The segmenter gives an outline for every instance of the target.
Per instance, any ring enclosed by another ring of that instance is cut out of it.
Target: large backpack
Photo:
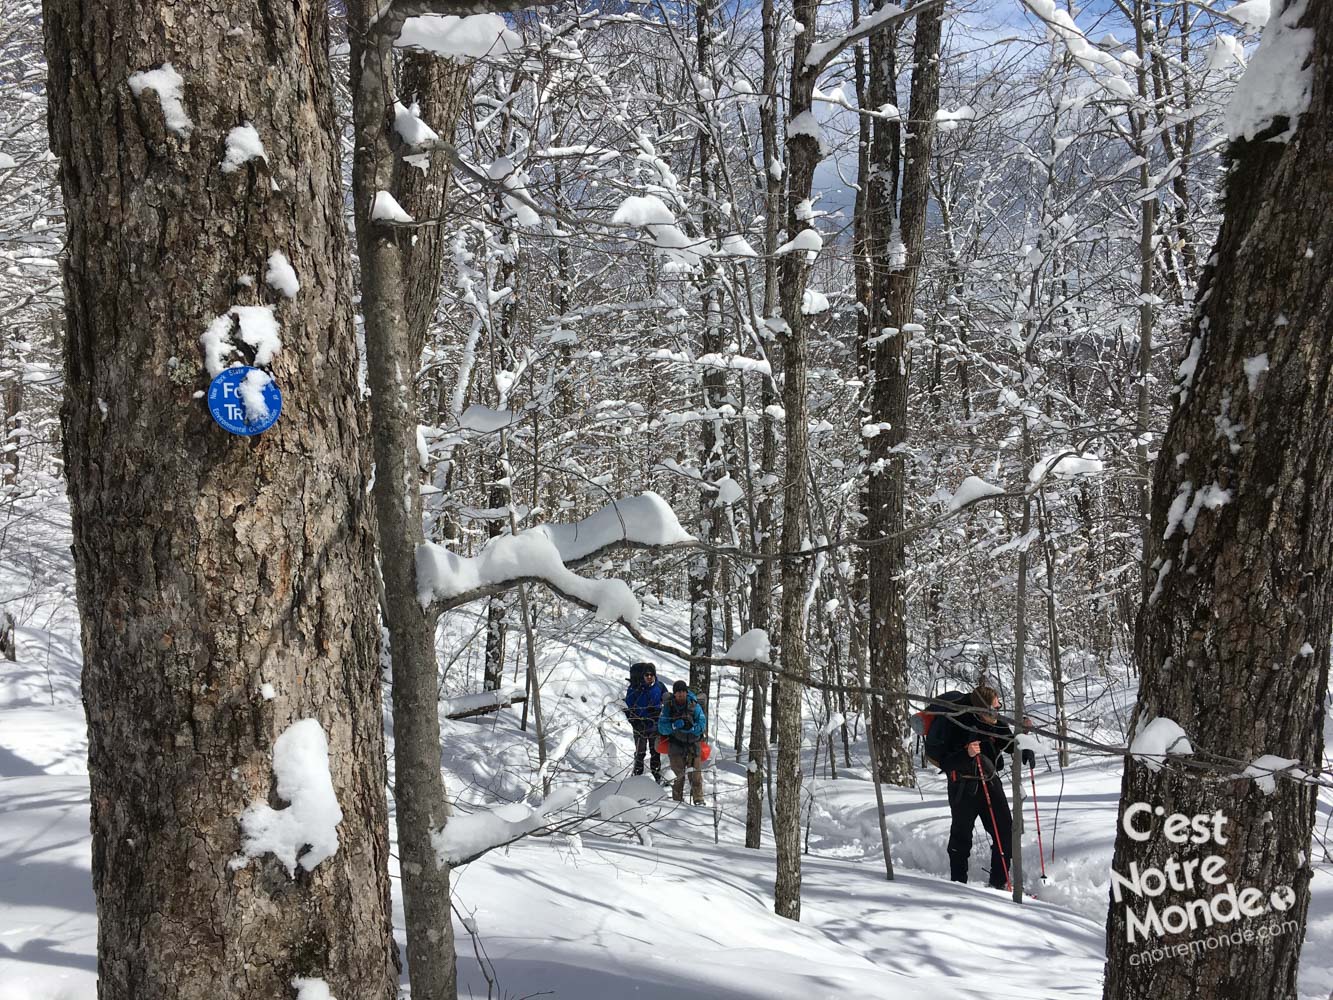
[[[711,747],[708,741],[707,727],[704,733],[700,738],[696,748],[700,764],[707,762],[711,755]],[[670,754],[670,737],[659,734],[655,746],[656,751],[660,754]],[[700,706],[701,710],[704,710],[705,700],[704,696],[695,695],[694,699]],[[666,697],[672,697],[669,691]]]
[[[912,718],[913,729],[923,738],[923,759],[943,772],[940,760],[944,751],[943,743],[947,727],[933,724],[941,714],[957,717],[960,707],[970,704],[970,693],[959,691],[951,691],[940,695],[924,709],[914,714]]]

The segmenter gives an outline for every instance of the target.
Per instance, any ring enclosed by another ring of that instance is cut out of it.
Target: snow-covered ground
[[[939,777],[922,771],[920,790],[885,789],[897,879],[885,881],[864,743],[853,742],[851,767],[838,749],[836,780],[828,775],[826,749],[808,786],[810,823],[800,924],[772,914],[773,860],[770,835],[758,852],[743,848],[745,770],[734,754],[735,687],[728,687],[713,726],[716,750],[706,783],[713,809],[654,802],[652,829],[633,832],[626,824],[589,821],[581,831],[528,838],[456,870],[454,893],[480,944],[474,949],[467,926],[457,925],[461,994],[485,997],[489,973],[502,997],[541,993],[566,1000],[829,997],[846,996],[1080,998],[1100,997],[1108,884],[1120,774],[1117,761],[1081,760],[1064,772],[1039,765],[1037,781],[1049,881],[1040,883],[1030,802],[1024,847],[1030,886],[1039,899],[1020,906],[980,884],[987,851],[977,830],[972,886],[947,882],[948,813]],[[57,507],[37,533],[40,559],[0,562],[0,597],[25,592],[30,622],[20,629],[19,663],[0,663],[0,997],[4,1000],[91,1000],[95,995],[95,912],[91,887],[84,726],[78,691],[79,652],[66,545]],[[580,613],[542,622],[540,661],[551,786],[574,799],[554,819],[587,815],[608,792],[643,793],[643,779],[619,788],[629,771],[633,743],[618,708],[628,664],[644,653],[621,633]],[[445,723],[443,762],[458,814],[542,797],[533,726],[521,731],[522,704],[494,714]],[[1317,874],[1301,977],[1301,1000],[1326,1000],[1333,988],[1333,873],[1326,857]],[[442,632],[449,695],[477,687],[479,642],[454,657],[481,625],[474,609],[450,615]],[[1093,688],[1080,707],[1080,718],[1112,727],[1125,710],[1124,696]],[[679,607],[645,600],[643,625],[678,643],[684,619]],[[681,665],[656,656],[664,681],[685,675]],[[1328,802],[1321,804],[1321,829],[1331,816]],[[811,737],[820,713],[812,699]],[[806,775],[816,764],[808,749]]]

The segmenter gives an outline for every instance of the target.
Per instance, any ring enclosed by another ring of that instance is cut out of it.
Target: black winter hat
[[[673,692],[677,692],[688,691],[688,683],[683,680],[677,680],[673,685]]]

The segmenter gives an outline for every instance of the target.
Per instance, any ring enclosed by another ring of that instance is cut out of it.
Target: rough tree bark
[[[778,70],[777,35],[778,23],[774,0],[763,0],[761,11],[763,43],[763,100],[759,108],[765,189],[765,248],[770,251],[778,245],[782,196],[782,175],[773,168],[778,156],[777,105]],[[762,839],[764,790],[770,773],[767,721],[769,679],[766,671],[755,669],[750,672],[753,686],[749,732],[749,765],[747,773],[746,847],[759,848]],[[762,559],[755,565],[751,588],[751,627],[769,631],[771,644],[779,639],[770,629],[773,581],[772,562]],[[761,385],[761,471],[777,468],[777,446],[775,422],[768,409],[777,401],[771,378],[763,378]],[[773,523],[773,502],[766,488],[756,504],[754,545],[765,554],[774,552]],[[776,316],[778,308],[778,271],[776,259],[770,253],[764,258],[763,323]],[[760,332],[766,337],[770,333],[765,325]]]
[[[443,59],[426,53],[404,52],[399,55],[397,101],[407,106],[417,105],[422,120],[447,142],[452,142],[464,104],[472,64]],[[415,239],[405,250],[405,304],[412,356],[420,358],[439,301],[441,278],[450,235],[446,226],[425,226],[414,232]],[[447,154],[440,149],[419,154],[424,160],[413,159],[419,166],[400,158],[395,161],[392,192],[404,211],[414,219],[442,219],[449,202],[451,169]]]
[[[354,135],[353,194],[361,273],[368,379],[372,393],[372,424],[375,465],[374,496],[379,535],[384,615],[390,641],[395,749],[394,795],[412,994],[420,1000],[452,1000],[457,993],[448,868],[436,855],[431,836],[444,827],[449,811],[440,764],[439,692],[435,648],[436,617],[418,602],[415,563],[417,547],[424,542],[416,437],[418,422],[416,372],[420,354],[414,355],[405,311],[406,265],[412,232],[370,220],[371,207],[378,191],[389,191],[397,168],[390,138],[392,117],[393,43],[401,30],[404,14],[391,8],[383,12],[364,1],[351,6],[350,29]]]
[[[335,995],[392,999],[397,977],[390,919],[383,746],[372,533],[364,500],[369,471],[357,390],[349,272],[329,71],[325,6],[301,1],[277,7],[248,0],[201,6],[102,0],[48,0],[44,7],[52,148],[59,157],[68,228],[66,386],[63,421],[84,654],[83,692],[88,721],[94,884],[98,901],[99,995],[103,1000],[225,997],[258,1000],[291,995],[293,977],[323,977]],[[301,718],[316,718],[328,738],[332,784],[343,812],[337,854],[293,878],[271,854],[235,871],[227,864],[241,849],[240,815],[253,801],[276,801],[271,753],[275,738]],[[198,338],[234,305],[273,306],[284,346],[271,366],[287,405],[277,425],[255,439],[234,438],[213,423],[199,394],[208,384]],[[183,79],[182,110],[193,126],[168,129],[160,91],[131,94],[129,76],[170,62]],[[225,173],[220,164],[227,133],[247,121],[259,132],[266,155]],[[286,254],[302,286],[290,302],[264,282],[266,260],[275,250]]]
[[[725,371],[717,367],[705,367],[700,374],[702,418],[699,424],[700,519],[698,536],[713,545],[719,544],[725,509],[713,484],[724,474],[722,451],[724,441],[723,424],[718,416],[726,391]],[[696,691],[708,696],[712,679],[710,659],[715,642],[719,559],[714,551],[702,551],[691,559],[688,572],[691,613],[690,640],[690,686]],[[697,138],[702,235],[709,242],[720,243],[720,220],[716,200],[718,188],[718,154],[713,138],[710,106],[701,89],[696,85],[696,108],[700,121]],[[718,355],[723,347],[721,288],[718,261],[705,257],[700,281],[702,318],[699,354]],[[697,76],[716,92],[720,84],[711,54],[717,16],[712,0],[697,0],[695,7]]]
[[[805,678],[808,672],[803,605],[810,568],[808,559],[793,555],[801,550],[806,516],[808,447],[807,334],[802,305],[811,265],[805,251],[786,252],[780,263],[779,294],[781,313],[782,373],[782,401],[785,412],[785,439],[783,512],[780,545],[786,555],[781,564],[781,667],[788,676],[775,691],[775,732],[779,744],[775,772],[776,785],[774,835],[776,850],[775,913],[799,921],[801,901],[800,793],[801,708],[804,685],[791,678]],[[786,228],[789,241],[808,227],[800,215],[801,202],[810,197],[814,171],[820,157],[819,142],[809,131],[798,131],[786,137],[788,200]],[[796,0],[792,14],[805,28],[794,38],[788,115],[793,119],[810,112],[817,70],[805,64],[815,37],[818,0]]]
[[[894,222],[899,123],[876,121],[870,149],[866,220],[870,276],[869,328],[871,348],[870,421],[879,431],[868,439],[866,532],[870,539],[889,539],[868,552],[869,650],[871,685],[900,690],[907,688],[906,549],[903,531],[907,462],[902,450],[907,438],[911,329],[924,238],[935,117],[939,104],[940,4],[923,5],[915,25],[909,133],[904,146],[903,190]],[[878,702],[869,723],[875,727],[881,781],[910,787],[916,784],[907,740],[909,705],[891,699]],[[889,50],[877,53],[872,35],[868,98],[873,108],[892,102],[895,84],[891,42],[881,43]]]
[[[1319,770],[1333,611],[1333,425],[1328,417],[1333,401],[1327,319],[1333,309],[1333,31],[1333,5],[1302,1],[1274,5],[1273,20],[1290,18],[1314,35],[1309,77],[1313,98],[1287,143],[1268,141],[1293,124],[1283,117],[1251,140],[1232,144],[1222,227],[1211,264],[1203,274],[1190,351],[1198,362],[1186,377],[1155,468],[1149,554],[1155,588],[1141,603],[1135,651],[1142,676],[1134,723],[1167,716],[1189,730],[1196,755],[1220,755],[1246,763],[1266,753],[1298,761],[1306,771]],[[1317,788],[1278,776],[1275,793],[1265,796],[1255,782],[1128,762],[1122,784],[1122,808],[1138,801],[1189,815],[1223,813],[1227,841],[1182,848],[1159,834],[1139,843],[1119,830],[1113,867],[1128,876],[1130,864],[1161,866],[1171,853],[1182,860],[1218,853],[1237,888],[1258,887],[1266,904],[1279,885],[1292,887],[1291,906],[1250,922],[1294,920],[1300,928],[1260,941],[1179,955],[1166,962],[1130,964],[1145,942],[1128,942],[1128,912],[1142,915],[1148,902],[1131,895],[1109,905],[1105,997],[1126,1000],[1160,996],[1294,998],[1311,878],[1309,851]],[[1159,908],[1209,894],[1168,891],[1153,901]],[[1149,943],[1181,942],[1183,934]]]
[[[19,440],[13,433],[19,429],[21,417],[23,394],[22,369],[15,352],[13,380],[0,385],[0,485],[9,486],[17,485],[20,459]],[[15,445],[11,452],[2,448],[12,439]]]
[[[786,448],[784,475],[780,624],[782,633],[780,660],[783,672],[791,677],[808,677],[803,611],[811,560],[799,555],[804,543],[802,525],[806,522],[808,451],[807,347],[808,337],[802,306],[811,267],[806,250],[784,252],[780,265],[779,285]],[[780,916],[800,920],[800,759],[802,682],[787,680],[778,686],[775,698],[776,734],[779,745],[776,767],[775,843],[777,859],[775,910]],[[838,52],[873,32],[891,29],[906,18],[938,10],[937,0],[919,3],[909,11],[858,27],[814,51],[818,0],[796,0],[792,16],[805,27],[794,39],[788,109],[790,120],[812,113],[814,87],[820,74]],[[809,129],[802,128],[787,135],[787,234],[790,241],[811,226],[803,216],[820,156],[820,142]]]

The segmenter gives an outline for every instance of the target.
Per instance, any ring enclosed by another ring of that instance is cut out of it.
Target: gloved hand
[[[1023,767],[1031,768],[1035,767],[1035,753],[1029,748],[1024,748],[1021,752],[1021,759]]]
[[[684,719],[678,719],[673,721],[672,728],[675,730],[680,730],[686,728],[686,723]]]

